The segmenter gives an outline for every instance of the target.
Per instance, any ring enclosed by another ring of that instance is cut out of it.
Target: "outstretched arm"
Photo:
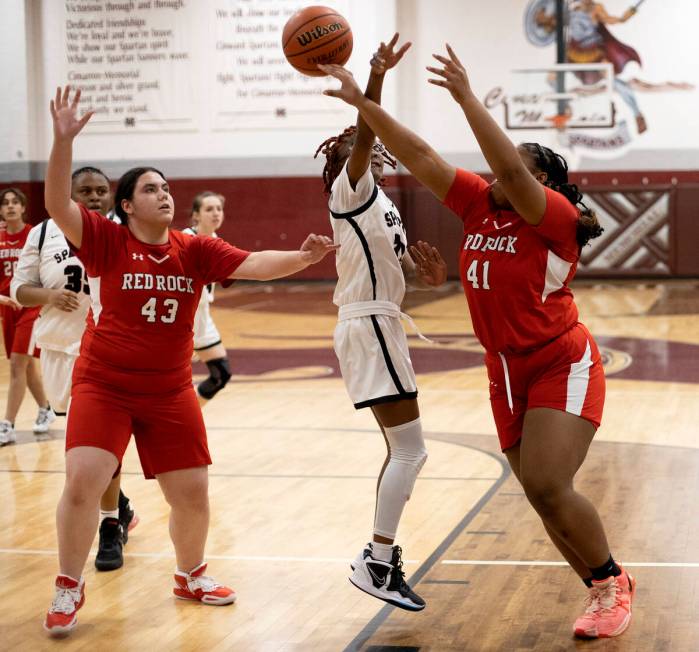
[[[422,139],[391,116],[377,104],[364,96],[349,71],[335,64],[325,65],[318,64],[320,69],[339,80],[342,84],[340,89],[325,90],[324,94],[341,99],[357,108],[361,116],[394,156],[424,185],[432,191],[440,201],[444,200],[455,178],[456,170],[443,159]]]
[[[438,76],[438,79],[428,79],[430,83],[448,89],[456,102],[460,105],[486,159],[491,169],[501,184],[507,198],[519,215],[527,222],[535,225],[541,223],[546,207],[546,200],[544,188],[528,170],[514,145],[472,91],[464,67],[450,46],[446,44],[448,56],[433,55],[436,60],[443,64],[443,68],[430,67],[426,69]]]
[[[388,45],[382,42],[371,60],[371,71],[365,92],[366,97],[380,105],[382,89],[385,72],[396,65],[401,59],[410,46],[411,42],[405,43],[395,54],[393,50],[399,38],[399,34],[395,33]],[[366,171],[370,164],[372,147],[375,140],[375,133],[359,113],[357,123],[357,133],[355,143],[352,148],[347,167],[348,176],[351,185],[354,190],[358,181]]]
[[[310,234],[306,239],[298,251],[279,251],[269,250],[252,252],[236,269],[229,278],[266,281],[289,276],[321,260],[329,253],[338,249],[340,245],[334,245],[332,239],[326,236]]]
[[[78,109],[81,91],[77,90],[72,101],[69,101],[70,85],[63,89],[57,88],[55,99],[50,102],[50,109],[53,122],[54,140],[48,163],[45,182],[45,206],[49,214],[73,245],[79,248],[82,240],[82,219],[78,206],[71,198],[72,142],[92,116],[92,110],[78,119]]]
[[[602,4],[595,4],[593,12],[594,17],[600,22],[606,24],[614,24],[623,23],[630,19],[634,15],[636,14],[636,9],[633,7],[628,8],[621,17],[616,17],[609,14]]]

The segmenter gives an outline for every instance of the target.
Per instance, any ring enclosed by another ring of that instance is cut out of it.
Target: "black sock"
[[[607,579],[611,576],[618,576],[621,574],[621,570],[610,555],[608,560],[600,567],[590,569],[593,579],[598,581]]]
[[[591,588],[592,588],[593,584],[592,583],[593,577],[588,577],[590,578],[585,578],[582,580],[586,586],[586,587]]]

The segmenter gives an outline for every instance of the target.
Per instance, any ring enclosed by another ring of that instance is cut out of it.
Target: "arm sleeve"
[[[347,164],[346,162],[341,172],[333,183],[332,190],[329,201],[329,207],[332,212],[339,213],[346,213],[354,210],[360,207],[370,199],[376,185],[369,165],[361,178],[357,181],[356,188],[352,189],[347,171]]]
[[[16,293],[18,288],[23,285],[29,285],[35,287],[41,287],[40,274],[40,252],[38,246],[41,230],[41,223],[31,229],[21,253],[10,286],[10,295],[13,300],[17,301]]]
[[[534,229],[553,252],[567,260],[577,260],[579,253],[579,247],[577,241],[577,226],[579,218],[579,210],[571,204],[565,196],[545,186],[546,208],[542,221]]]
[[[126,227],[116,224],[95,211],[88,210],[84,205],[78,204],[82,217],[82,242],[79,249],[69,242],[69,245],[84,266],[89,276],[96,277],[101,276],[105,270],[109,269],[119,249],[123,245]]]
[[[468,218],[468,213],[475,203],[477,199],[482,197],[488,190],[489,186],[488,182],[480,176],[462,169],[457,169],[455,178],[444,200],[444,205],[450,209],[465,222]]]
[[[225,287],[229,285],[228,279],[243,261],[249,256],[250,252],[240,249],[229,244],[220,238],[206,237],[194,237],[188,240],[194,251],[198,269],[204,284],[216,282],[221,282]]]

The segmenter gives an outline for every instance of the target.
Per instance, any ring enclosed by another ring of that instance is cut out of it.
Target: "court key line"
[[[207,554],[207,559],[235,561],[292,562],[307,563],[349,563],[352,558],[316,557],[281,556],[267,556],[225,555]],[[437,562],[442,565],[493,566],[568,566],[566,561],[526,560],[468,560],[450,559]],[[623,567],[674,568],[699,568],[699,562],[625,562]],[[58,555],[58,550],[0,548],[0,554],[39,555]],[[174,553],[149,553],[125,552],[124,557],[145,558],[175,558]],[[411,565],[420,564],[422,560],[411,560],[405,559],[402,563]]]

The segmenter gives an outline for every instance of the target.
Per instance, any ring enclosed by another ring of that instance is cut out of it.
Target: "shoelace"
[[[198,588],[205,592],[212,592],[221,587],[211,576],[206,576],[190,577],[188,579],[188,583],[190,586],[190,591]]]
[[[39,425],[43,425],[48,423],[50,419],[49,412],[48,410],[40,409],[35,422]]]
[[[607,586],[598,588],[598,592],[599,608],[604,612],[610,613],[614,607],[621,603],[618,594],[617,578],[614,578]]]
[[[54,598],[50,612],[53,613],[60,613],[69,614],[75,611],[75,607],[80,599],[80,595],[78,589],[74,589],[60,588],[57,592]]]
[[[600,608],[599,601],[599,591],[596,587],[592,587],[589,592],[585,600],[584,607],[585,605],[585,614],[593,614],[597,612]]]
[[[400,588],[409,588],[405,580],[405,574],[403,570],[402,554],[402,550],[400,546],[395,547],[396,552],[395,556],[396,562],[394,566],[393,575],[394,580],[391,584],[395,584]]]

